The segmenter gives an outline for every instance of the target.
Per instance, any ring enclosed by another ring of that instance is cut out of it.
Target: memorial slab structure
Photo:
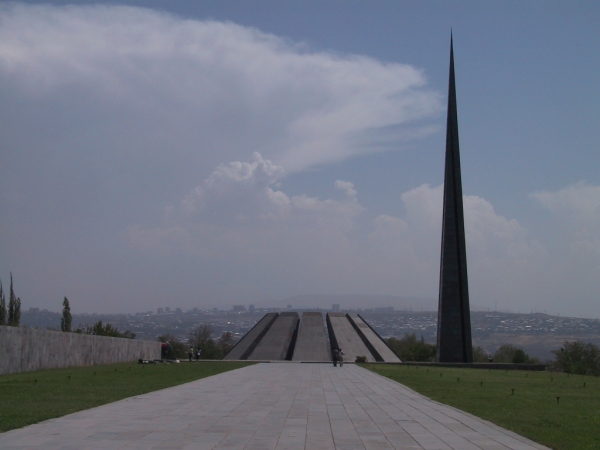
[[[388,346],[382,338],[366,323],[361,316],[355,313],[349,313],[347,316],[349,320],[371,353],[378,362],[400,362],[400,360]]]
[[[299,317],[297,312],[284,312],[279,315],[247,359],[253,360],[284,360],[292,358],[294,343],[294,336],[296,335],[299,323]]]
[[[344,360],[354,362],[357,357],[365,356],[368,362],[376,362],[377,360],[373,354],[369,350],[356,330],[352,325],[346,314],[334,312],[327,314],[327,323],[329,331],[330,340],[332,348],[341,348],[344,354]]]
[[[225,357],[226,360],[290,361],[299,362],[330,362],[333,348],[342,348],[345,362],[355,362],[357,356],[365,356],[368,362],[400,362],[399,358],[395,355],[380,336],[358,314],[328,313],[326,317],[327,331],[322,312],[304,312],[300,318],[297,312],[267,313],[238,343]]]
[[[223,359],[226,360],[246,360],[248,357],[254,350],[260,341],[264,336],[278,316],[278,313],[267,313],[251,330],[242,337],[232,349]]]
[[[292,360],[294,361],[315,362],[323,362],[331,360],[331,356],[324,325],[323,315],[319,312],[304,312],[302,316]]]

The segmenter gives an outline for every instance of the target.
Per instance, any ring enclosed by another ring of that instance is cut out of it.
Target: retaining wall
[[[5,374],[34,371],[42,369],[59,368],[74,366],[84,366],[134,361],[140,359],[161,359],[161,342],[80,334],[20,327],[0,326],[0,374]]]

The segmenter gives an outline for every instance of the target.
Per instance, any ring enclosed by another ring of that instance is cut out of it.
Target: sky
[[[74,313],[139,312],[164,307],[228,308],[234,304],[262,304],[305,295],[380,295],[432,299],[438,295],[446,108],[450,37],[453,33],[470,297],[472,307],[598,318],[600,281],[600,27],[600,3],[551,1],[212,1],[169,1],[0,3],[0,278],[6,291],[11,271],[23,306],[59,310],[66,295]]]

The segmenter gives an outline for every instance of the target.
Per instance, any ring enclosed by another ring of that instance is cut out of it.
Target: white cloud
[[[58,94],[72,106],[115,118],[116,128],[129,127],[129,134],[148,134],[141,147],[127,150],[145,154],[165,151],[165,145],[178,154],[192,155],[212,168],[222,161],[241,159],[256,150],[292,172],[382,149],[366,136],[373,128],[378,130],[379,140],[391,135],[394,142],[432,132],[431,124],[416,122],[441,112],[440,96],[426,88],[423,73],[408,65],[385,63],[363,56],[316,52],[273,35],[231,23],[187,20],[152,10],[120,6],[74,6],[60,7],[11,4],[2,6],[2,24],[0,28],[0,76],[10,89],[14,89],[37,102],[53,101]],[[404,131],[400,128],[412,124]]]
[[[187,197],[179,209],[181,215],[171,214],[171,223],[162,230],[145,230],[139,227],[132,229],[131,243],[139,248],[154,246],[153,250],[164,251],[168,245],[177,251],[184,251],[172,240],[179,238],[186,251],[217,259],[230,264],[238,263],[247,268],[259,261],[264,271],[274,273],[297,293],[331,292],[368,293],[436,298],[438,286],[442,199],[442,186],[422,185],[401,195],[406,212],[402,218],[383,214],[369,220],[367,210],[358,202],[353,183],[339,180],[334,185],[345,194],[343,200],[311,198],[305,195],[291,196],[272,188],[279,183],[279,177],[267,174],[284,174],[283,168],[256,154],[252,163],[238,162],[222,165]],[[472,303],[479,306],[493,306],[495,301],[507,308],[518,309],[532,292],[532,277],[539,281],[540,271],[536,268],[547,259],[544,247],[528,238],[525,229],[515,220],[509,220],[497,214],[490,203],[476,196],[466,196],[464,201],[469,271]]]
[[[539,266],[544,264],[546,253],[542,245],[527,237],[527,232],[515,219],[509,220],[497,214],[489,202],[477,196],[464,196],[465,227],[471,303],[478,306],[494,305],[495,300],[505,308],[518,308],[532,292],[532,279],[539,277]],[[372,267],[371,276],[380,285],[415,296],[437,298],[438,290],[443,186],[433,187],[426,184],[405,193],[401,196],[406,212],[406,217],[398,218],[382,215],[375,219],[373,232],[369,236],[369,263],[366,267]]]
[[[600,186],[594,186],[582,181],[554,192],[543,191],[530,194],[531,198],[537,201],[550,212],[549,221],[558,228],[556,235],[552,241],[554,264],[552,268],[552,279],[550,283],[553,289],[556,302],[570,302],[574,297],[577,301],[578,307],[586,314],[593,314],[600,289],[600,279],[598,275],[600,268]]]
[[[563,214],[565,218],[582,223],[593,224],[600,224],[600,186],[592,186],[582,181],[576,184],[566,187],[556,192],[542,191],[530,194],[530,197],[540,202],[544,207],[553,212],[559,214]]]
[[[284,166],[288,174],[372,152],[402,148],[403,142],[432,134],[442,106],[439,94],[427,87],[424,73],[409,65],[381,62],[365,56],[327,53],[251,28],[225,22],[191,20],[148,9],[109,5],[57,6],[8,3],[0,5],[0,104],[3,168],[0,187],[3,216],[10,217],[10,251],[3,254],[10,268],[31,267],[28,297],[41,298],[64,295],[61,285],[77,289],[90,311],[104,308],[108,296],[116,309],[121,308],[120,295],[138,299],[131,305],[162,301],[168,290],[166,279],[181,277],[173,294],[188,300],[203,291],[210,300],[251,290],[248,297],[303,292],[334,292],[349,274],[355,275],[357,222],[366,209],[359,204],[353,184],[343,180],[336,183],[340,198],[321,199],[306,195],[289,195],[280,189]],[[120,278],[106,292],[93,288],[113,277]],[[121,246],[124,233],[137,251]],[[168,204],[165,222],[156,221]]]
[[[350,182],[341,180],[336,180],[335,185],[336,188],[343,191],[348,198],[353,198],[356,196],[357,192],[354,188],[354,184]]]

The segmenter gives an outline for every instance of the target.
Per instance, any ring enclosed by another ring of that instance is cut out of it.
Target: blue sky
[[[139,311],[163,306],[208,307],[274,300],[305,294],[381,294],[432,299],[437,297],[446,100],[450,29],[454,36],[458,104],[471,302],[479,307],[597,317],[600,276],[599,84],[600,62],[597,2],[369,2],[363,1],[147,2],[3,3],[0,12],[0,94],[2,163],[0,167],[0,276],[5,286],[11,270],[24,305],[58,310],[65,294],[80,312]]]

